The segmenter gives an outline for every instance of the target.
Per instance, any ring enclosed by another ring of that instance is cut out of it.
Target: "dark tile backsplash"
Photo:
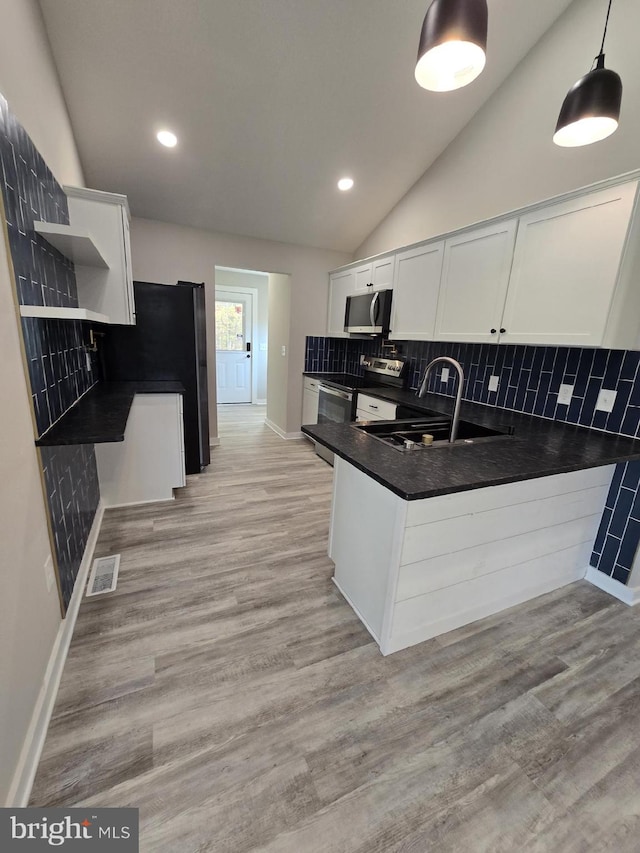
[[[48,503],[51,520],[63,598],[65,605],[69,603],[80,564],[82,560],[97,506],[100,498],[95,455],[93,445],[71,445],[40,448]]]
[[[448,355],[461,362],[465,375],[464,400],[509,409],[634,437],[640,437],[640,383],[638,379],[640,352],[615,350],[425,342],[396,342],[402,357],[409,361],[409,387],[417,389],[427,363],[437,356]],[[640,537],[640,463],[629,463],[617,466],[590,563],[606,574],[624,583],[628,580]],[[311,371],[343,372],[361,375],[360,355],[390,355],[378,339],[340,339],[306,337],[305,369]],[[429,390],[451,396],[456,392],[453,371],[447,383],[440,382],[440,370],[430,377]],[[595,411],[599,391],[604,388],[618,392],[612,413]],[[574,393],[569,406],[558,404],[558,392],[561,384],[574,385]],[[499,383],[497,392],[488,392],[488,379],[497,375]]]
[[[2,167],[1,185],[9,244],[19,303],[23,305],[45,305],[51,307],[78,307],[74,265],[34,231],[33,222],[40,220],[60,224],[69,224],[67,198],[26,132],[11,112],[5,99],[0,96],[0,159]],[[37,431],[40,436],[95,383],[96,365],[92,356],[88,364],[84,344],[89,331],[88,324],[72,320],[22,318],[22,329]],[[49,510],[65,606],[68,604],[99,500],[99,487],[93,446],[52,448],[42,455]]]

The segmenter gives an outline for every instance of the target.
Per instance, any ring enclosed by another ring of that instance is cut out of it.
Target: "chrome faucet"
[[[450,357],[438,357],[431,361],[426,367],[420,387],[416,395],[420,398],[426,393],[428,377],[433,367],[440,363],[444,363],[450,365],[456,370],[458,377],[458,383],[453,415],[449,442],[452,443],[456,440],[457,435],[464,382],[464,376],[462,367],[458,361]]]

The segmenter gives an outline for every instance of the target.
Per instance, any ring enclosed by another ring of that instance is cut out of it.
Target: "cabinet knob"
[[[373,282],[368,282],[366,286],[368,287],[372,287],[373,286]]]
[[[491,334],[493,335],[497,333],[497,329],[496,328],[492,328],[490,331]]]
[[[500,333],[502,334],[506,333],[506,329],[504,328],[500,328]]]

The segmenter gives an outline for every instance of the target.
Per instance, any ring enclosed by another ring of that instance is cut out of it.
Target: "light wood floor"
[[[572,853],[640,850],[640,614],[583,582],[384,659],[330,581],[332,566],[326,555],[332,471],[304,441],[283,441],[262,424],[264,409],[231,405],[220,410],[222,446],[214,450],[208,472],[191,478],[174,503],[107,512],[97,552],[123,554],[117,592],[83,604],[32,796],[35,805],[139,806],[143,852],[260,851],[283,853],[498,852]]]

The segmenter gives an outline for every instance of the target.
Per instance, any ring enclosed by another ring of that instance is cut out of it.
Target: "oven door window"
[[[326,389],[321,387],[319,393],[318,423],[326,423],[330,422],[341,423],[347,423],[351,421],[352,409],[352,402],[351,395],[346,395],[342,392],[333,391],[333,389]]]

